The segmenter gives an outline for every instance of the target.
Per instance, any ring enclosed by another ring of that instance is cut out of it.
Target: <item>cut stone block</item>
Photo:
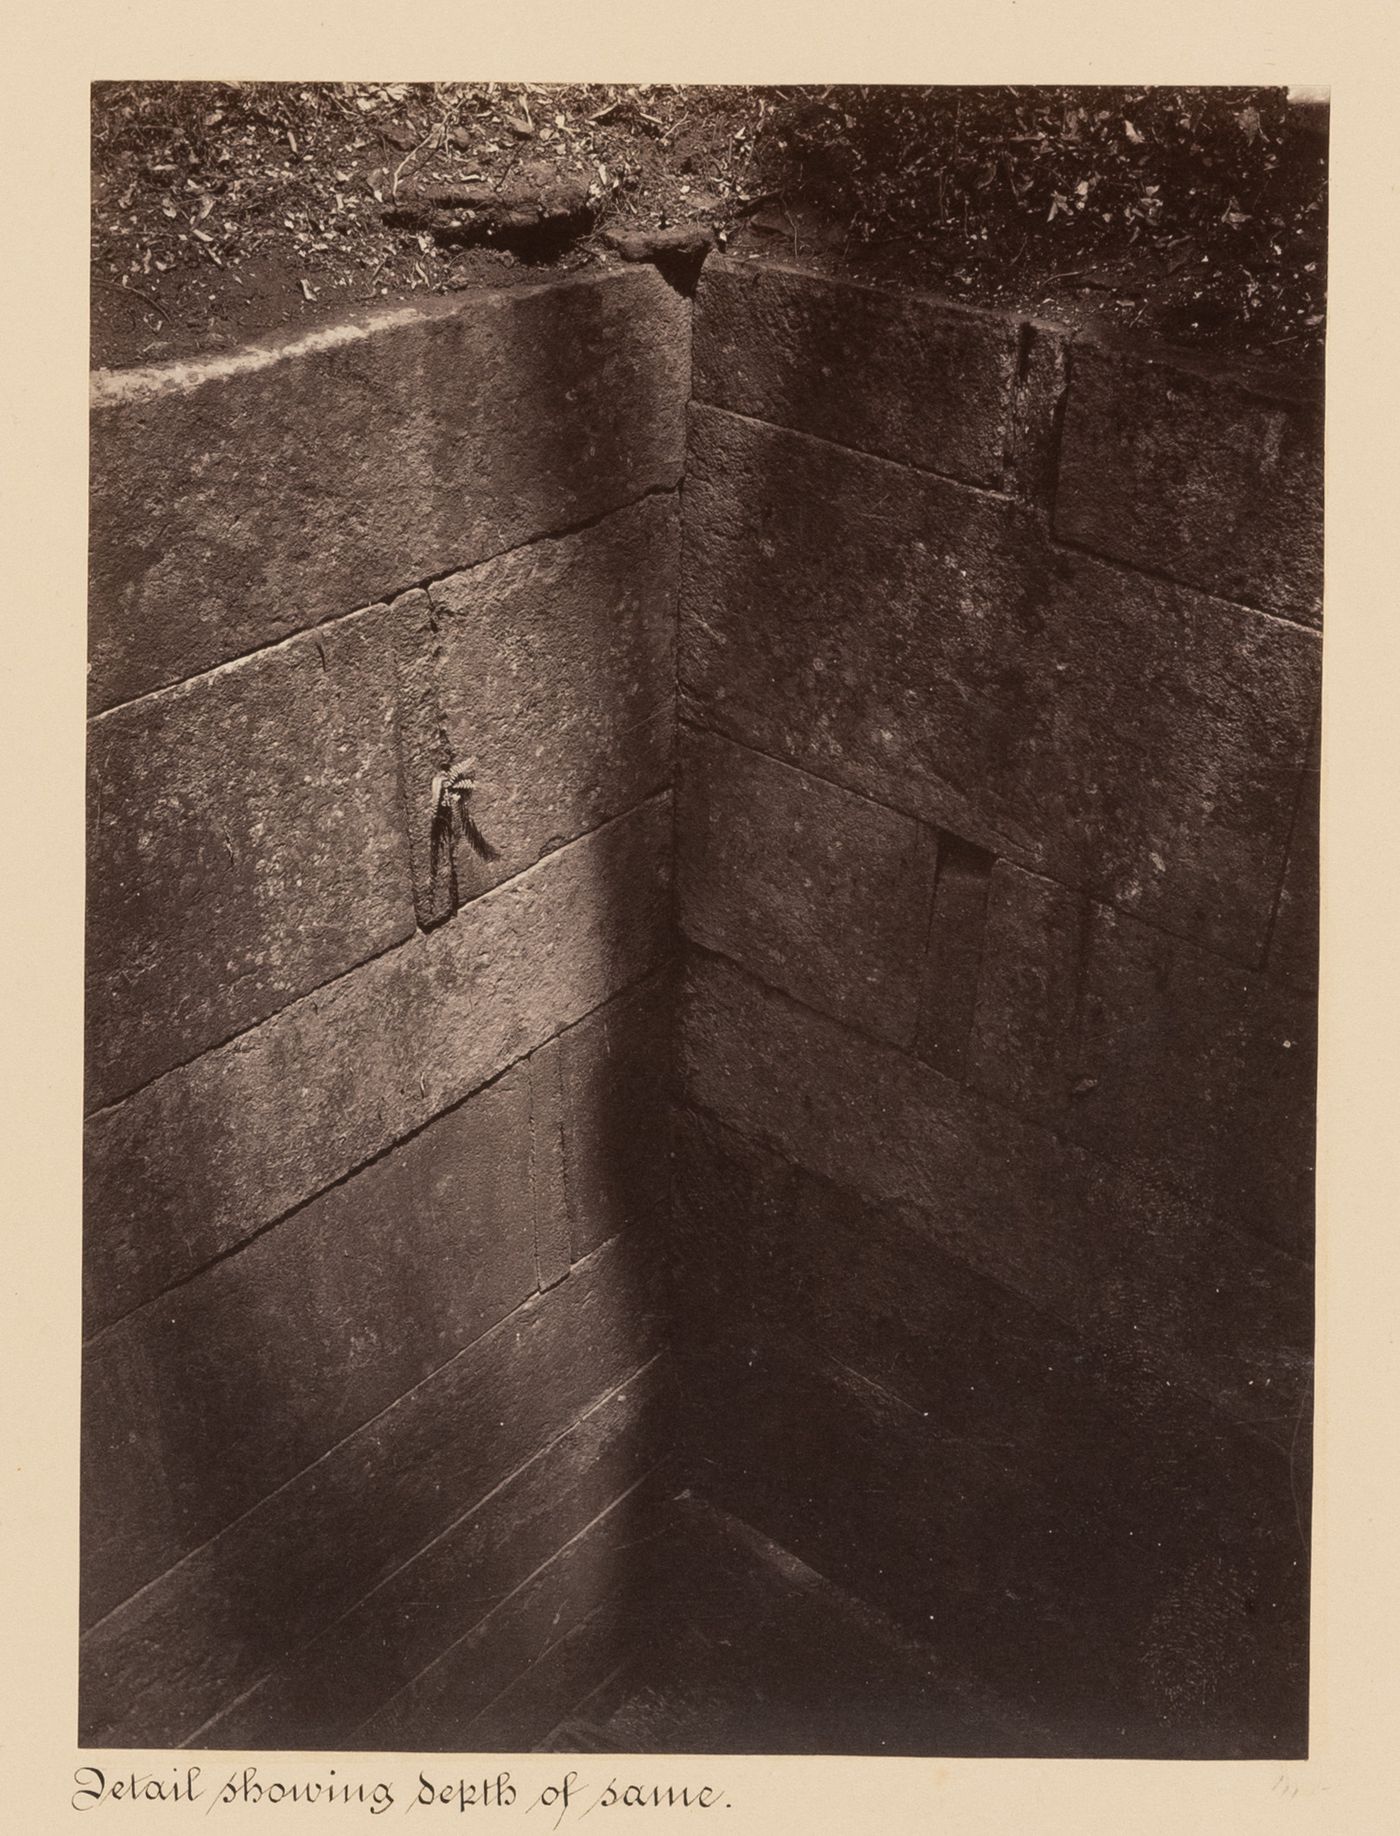
[[[383,608],[367,611],[106,715],[91,724],[88,761],[90,828],[87,947],[87,1081],[90,1106],[105,1105],[410,935],[413,927],[394,736],[394,699]]]
[[[655,1361],[603,1400],[405,1565],[309,1641],[199,1733],[201,1747],[346,1749],[352,1732],[513,1593],[517,1587],[640,1477],[652,1452],[661,1406],[671,1400]],[[518,1662],[520,1653],[500,1650],[495,1662]]]
[[[1316,1056],[1313,1003],[1270,978],[1241,971],[1218,958],[1008,864],[997,863],[968,1075],[979,1088],[1100,1155],[1181,1191],[1236,1229],[1252,1231],[1305,1260],[1312,1254]]]
[[[657,1309],[654,1291],[617,1250],[605,1249],[566,1283],[526,1304],[318,1461],[88,1630],[80,1648],[80,1738],[84,1746],[177,1746],[406,1564],[656,1354]]]
[[[534,1234],[530,1200],[530,1117],[526,1070],[520,1067],[234,1254],[129,1317],[87,1346],[84,1359],[84,1474],[90,1497],[103,1502],[84,1524],[84,1620],[99,1617],[276,1488],[503,1319],[535,1288]]]
[[[688,960],[681,1006],[680,1068],[685,1099],[809,1171],[880,1201],[915,1206],[935,1245],[1143,1369],[1156,1382],[1184,1385],[1231,1416],[1288,1445],[1311,1381],[1312,1281],[1307,1266],[1203,1212],[1166,1188],[1063,1142],[905,1056],[800,1007],[716,958]]]
[[[732,957],[761,978],[816,1008],[897,1044],[912,1045],[916,1026],[921,958],[928,929],[937,847],[931,832],[883,806],[698,729],[687,729],[682,750],[682,777],[678,797],[678,893],[681,927],[694,942]]]
[[[278,345],[96,378],[92,424],[90,623],[92,708],[105,708],[552,531],[569,527],[680,479],[683,462],[683,405],[689,393],[688,305],[653,270],[640,267],[533,288],[474,292],[432,308],[410,307]]]
[[[1320,401],[1257,388],[1165,361],[1078,343],[1073,349],[1054,515],[1056,532],[1066,539],[1138,566],[1151,568],[1223,598],[1272,609],[1287,617],[1320,624],[1322,585],[1323,421]]]
[[[1320,739],[1315,735],[1298,807],[1269,950],[1269,968],[1301,989],[1316,990],[1319,970],[1320,866]]]
[[[1037,517],[1006,501],[804,437],[696,407],[685,499],[687,563],[682,588],[680,675],[684,717],[1099,897],[1253,965],[1267,937],[1317,700],[1320,649],[1314,633],[1049,544]]]
[[[1012,318],[966,310],[920,295],[897,294],[775,266],[710,258],[702,271],[695,306],[694,387],[697,400],[984,486],[1000,487],[1009,411],[1018,362],[1019,328]]]
[[[564,1145],[572,1257],[577,1260],[629,1226],[655,1230],[668,1196],[674,994],[672,978],[665,973],[626,991],[562,1034],[559,1043],[563,1082]]]
[[[394,610],[410,622],[427,657],[415,659],[408,672],[415,681],[430,676],[435,721],[406,761],[405,781],[419,831],[431,813],[431,778],[449,764],[470,760],[474,785],[466,807],[491,855],[485,856],[457,829],[449,847],[440,849],[433,883],[450,871],[457,903],[474,897],[670,784],[674,709],[675,586],[680,522],[673,496],[647,498],[579,534],[537,542],[437,584]]]
[[[424,1124],[662,962],[669,948],[671,800],[662,796],[585,838],[468,907],[454,922],[404,944],[89,1120],[85,1164],[85,1291],[89,1330],[95,1330],[201,1267]]]
[[[563,1092],[559,1041],[555,1038],[539,1049],[528,1059],[529,1078],[530,1179],[533,1191],[534,1256],[538,1286],[544,1291],[567,1277],[571,1265],[570,1230],[564,1163]]]

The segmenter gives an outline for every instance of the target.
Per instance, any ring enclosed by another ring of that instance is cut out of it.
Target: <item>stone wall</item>
[[[510,1704],[511,1746],[542,1737],[572,1702],[570,1679],[614,1664],[632,1582],[616,1551],[651,1505],[664,1383],[655,1275],[644,1252],[667,1193],[664,1088],[669,1053],[675,594],[689,331],[685,304],[651,271],[497,294],[206,364],[97,379],[93,440],[82,1739],[104,1745],[329,1746],[467,1744]],[[433,776],[468,755],[476,761],[472,815],[486,848],[432,827]],[[618,1172],[619,1115],[642,1090],[655,1116]],[[451,1681],[448,1719],[422,1679]]]
[[[1050,328],[753,266],[710,261],[696,299],[679,643],[678,890],[684,939],[673,1284],[688,1302],[679,1341],[702,1492],[925,1640],[947,1672],[1014,1703],[1039,1727],[1024,1750],[1231,1755],[1302,1752],[1306,1746],[1307,1454],[1310,1405],[1316,718],[1319,680],[1320,428],[1315,404],[1168,362],[1075,343]]]
[[[806,1577],[772,1623],[872,1678],[903,1750],[1252,1756],[1305,1750],[1321,472],[1318,407],[1286,389],[1072,340],[1058,328],[712,257],[691,304],[648,268],[470,298],[199,365],[99,378],[94,407],[82,1720],[90,1744],[517,1749],[542,1739],[641,1642],[662,1597],[712,1653],[777,1571]],[[469,757],[478,842],[433,823],[433,780]],[[854,1682],[807,1718],[828,1748],[870,1739]],[[806,1711],[789,1701],[767,1734],[788,1742]]]

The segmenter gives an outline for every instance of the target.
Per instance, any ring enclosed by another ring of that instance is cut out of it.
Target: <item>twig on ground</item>
[[[142,301],[163,318],[178,317],[164,306],[140,290],[127,284],[118,284],[109,282],[100,277],[94,277],[96,284],[125,297],[133,297]]]
[[[445,119],[433,124],[424,140],[406,154],[394,172],[391,183],[391,198],[396,200],[399,181],[407,164],[420,153],[441,133],[445,144]]]

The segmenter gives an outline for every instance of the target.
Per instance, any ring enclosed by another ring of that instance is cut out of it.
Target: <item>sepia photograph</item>
[[[262,81],[102,81],[92,85],[79,1743],[81,1749],[1294,1761],[1308,1758],[1329,94],[1317,87]]]

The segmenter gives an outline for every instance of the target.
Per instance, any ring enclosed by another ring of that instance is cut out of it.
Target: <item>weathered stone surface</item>
[[[451,923],[391,951],[88,1121],[85,1171],[85,1283],[89,1330],[94,1330],[181,1279],[406,1135],[655,967],[669,948],[670,802],[662,796],[590,835],[481,899]]]
[[[1315,734],[1291,840],[1269,951],[1269,968],[1302,989],[1316,989],[1319,969],[1320,841],[1320,736]]]
[[[920,999],[917,1041],[918,1054],[947,1076],[961,1081],[974,1012],[988,897],[991,856],[946,833],[938,838],[938,871],[927,943],[920,973]]]
[[[686,1303],[675,1315],[675,1342],[702,1352],[730,1335],[758,1341],[793,1333],[923,1413],[939,1434],[1014,1450],[1052,1440],[1110,1362],[1062,1322],[943,1250],[911,1208],[867,1197],[851,1187],[823,1179],[713,1119],[682,1110],[676,1124],[671,1234],[672,1282]],[[1138,1383],[1137,1392],[1155,1396],[1159,1387]]]
[[[993,873],[993,895],[968,1075],[979,1087],[1100,1155],[1178,1189],[1229,1223],[1307,1259],[1312,1251],[1314,1155],[1315,1017],[1308,998],[1009,865],[999,862]]]
[[[1163,361],[1082,345],[1074,346],[1054,513],[1056,532],[1068,540],[1235,600],[1313,623],[1320,623],[1322,582],[1322,415],[1320,402],[1265,392]]]
[[[683,581],[680,673],[686,718],[861,792],[1251,963],[1257,961],[1267,933],[1316,702],[1320,647],[1313,633],[1048,544],[1037,518],[1007,502],[814,440],[696,407],[686,492],[687,562]]]
[[[198,1733],[200,1747],[344,1749],[356,1729],[505,1600],[535,1571],[643,1476],[661,1428],[660,1407],[671,1399],[656,1361],[612,1393],[397,1571]],[[496,1664],[510,1655],[491,1639]]]
[[[93,708],[104,708],[551,531],[598,515],[681,476],[688,373],[687,304],[652,270],[640,267],[529,289],[473,293],[436,309],[411,309],[233,356],[97,378],[92,431],[90,634]]]
[[[1097,907],[1085,896],[1006,862],[996,862],[991,870],[972,1031],[969,1037],[966,1070],[969,1081],[1036,1121],[1057,1128],[1068,1113],[1080,1066],[1080,1026],[1085,964],[1090,953],[1088,936]]]
[[[897,1044],[912,1044],[917,1018],[920,961],[928,929],[937,847],[930,831],[882,806],[698,729],[685,729],[677,801],[677,884],[681,927],[690,940],[735,959],[758,976],[812,1006]]]
[[[555,1752],[834,1754],[1009,1756],[1050,1752],[1051,1731],[1033,1726],[1025,1715],[941,1662],[932,1648],[738,1519],[717,1511],[690,1490],[671,1502],[675,1604],[657,1609],[658,1623],[683,1623],[683,1633],[652,1644],[581,1703],[540,1749]]]
[[[436,625],[430,598],[417,588],[393,600],[390,615],[396,689],[399,762],[415,912],[420,927],[427,929],[451,916],[456,908],[456,885],[453,864],[453,837],[434,796],[434,782],[456,763],[443,725],[438,687]]]
[[[680,1380],[699,1443],[709,1456],[705,1490],[714,1500],[908,1628],[962,1681],[1014,1699],[1027,1718],[1053,1727],[1065,1755],[1243,1758],[1306,1751],[1307,1592],[1285,1456],[1191,1407],[1167,1408],[1152,1423],[1120,1421],[1085,1399],[1047,1442],[1021,1448],[941,1433],[940,1425],[830,1361],[783,1340],[738,1341],[699,1361],[681,1361]]]
[[[568,1276],[571,1262],[569,1217],[564,1162],[563,1091],[559,1041],[554,1038],[528,1059],[530,1148],[530,1174],[533,1193],[534,1257],[539,1287],[544,1291]]]
[[[661,263],[678,258],[704,256],[714,245],[714,231],[703,223],[684,223],[657,230],[606,230],[603,237],[623,260],[629,262],[657,261]]]
[[[1009,408],[1018,359],[1018,326],[1012,318],[981,314],[915,295],[896,294],[778,267],[713,258],[706,262],[696,294],[694,364],[696,398],[730,410],[982,485],[1000,487]]]
[[[558,1041],[563,1075],[565,1160],[572,1254],[576,1261],[625,1228],[655,1226],[668,1198],[674,995],[671,977],[663,974],[628,990],[564,1033]]]
[[[106,1104],[411,934],[412,926],[393,727],[394,708],[384,612],[359,613],[175,689],[150,696],[91,723],[88,760],[90,829],[87,913],[87,1084],[90,1107]]]
[[[1184,1385],[1228,1413],[1289,1444],[1298,1410],[1306,1404],[1311,1365],[1311,1277],[1307,1268],[1255,1238],[1234,1231],[1164,1188],[1051,1136],[906,1056],[798,1007],[715,957],[688,961],[681,1005],[680,1073],[687,1099],[807,1170],[878,1200],[911,1205],[934,1244],[1161,1380]]]
[[[84,1358],[84,1469],[88,1498],[82,1569],[85,1623],[99,1617],[271,1492],[506,1316],[536,1288],[531,1197],[529,1072],[519,1066],[411,1139],[182,1287],[138,1310],[88,1346]]]
[[[642,1484],[614,1502],[484,1619],[467,1632],[351,1736],[351,1747],[393,1751],[508,1752],[532,1749],[567,1710],[612,1671],[631,1648],[625,1641],[638,1629],[629,1623],[628,1556],[655,1535],[664,1507],[652,1489]]]
[[[390,1576],[656,1353],[654,1301],[643,1272],[607,1247],[557,1289],[534,1299],[283,1487],[90,1629],[81,1645],[80,1734],[84,1746],[176,1746]]]
[[[1011,404],[1006,453],[1005,488],[1010,494],[1048,514],[1052,508],[1057,476],[1060,424],[1068,381],[1070,334],[1056,326],[1028,320],[1022,323],[1017,376]]]
[[[431,587],[426,616],[419,602],[402,608],[427,653],[437,718],[407,764],[405,779],[419,835],[431,811],[431,782],[445,748],[453,761],[473,761],[472,819],[494,856],[488,860],[458,832],[433,880],[452,870],[457,900],[465,901],[665,787],[670,781],[674,722],[675,589],[680,523],[674,497],[651,497],[574,536],[540,541]]]

